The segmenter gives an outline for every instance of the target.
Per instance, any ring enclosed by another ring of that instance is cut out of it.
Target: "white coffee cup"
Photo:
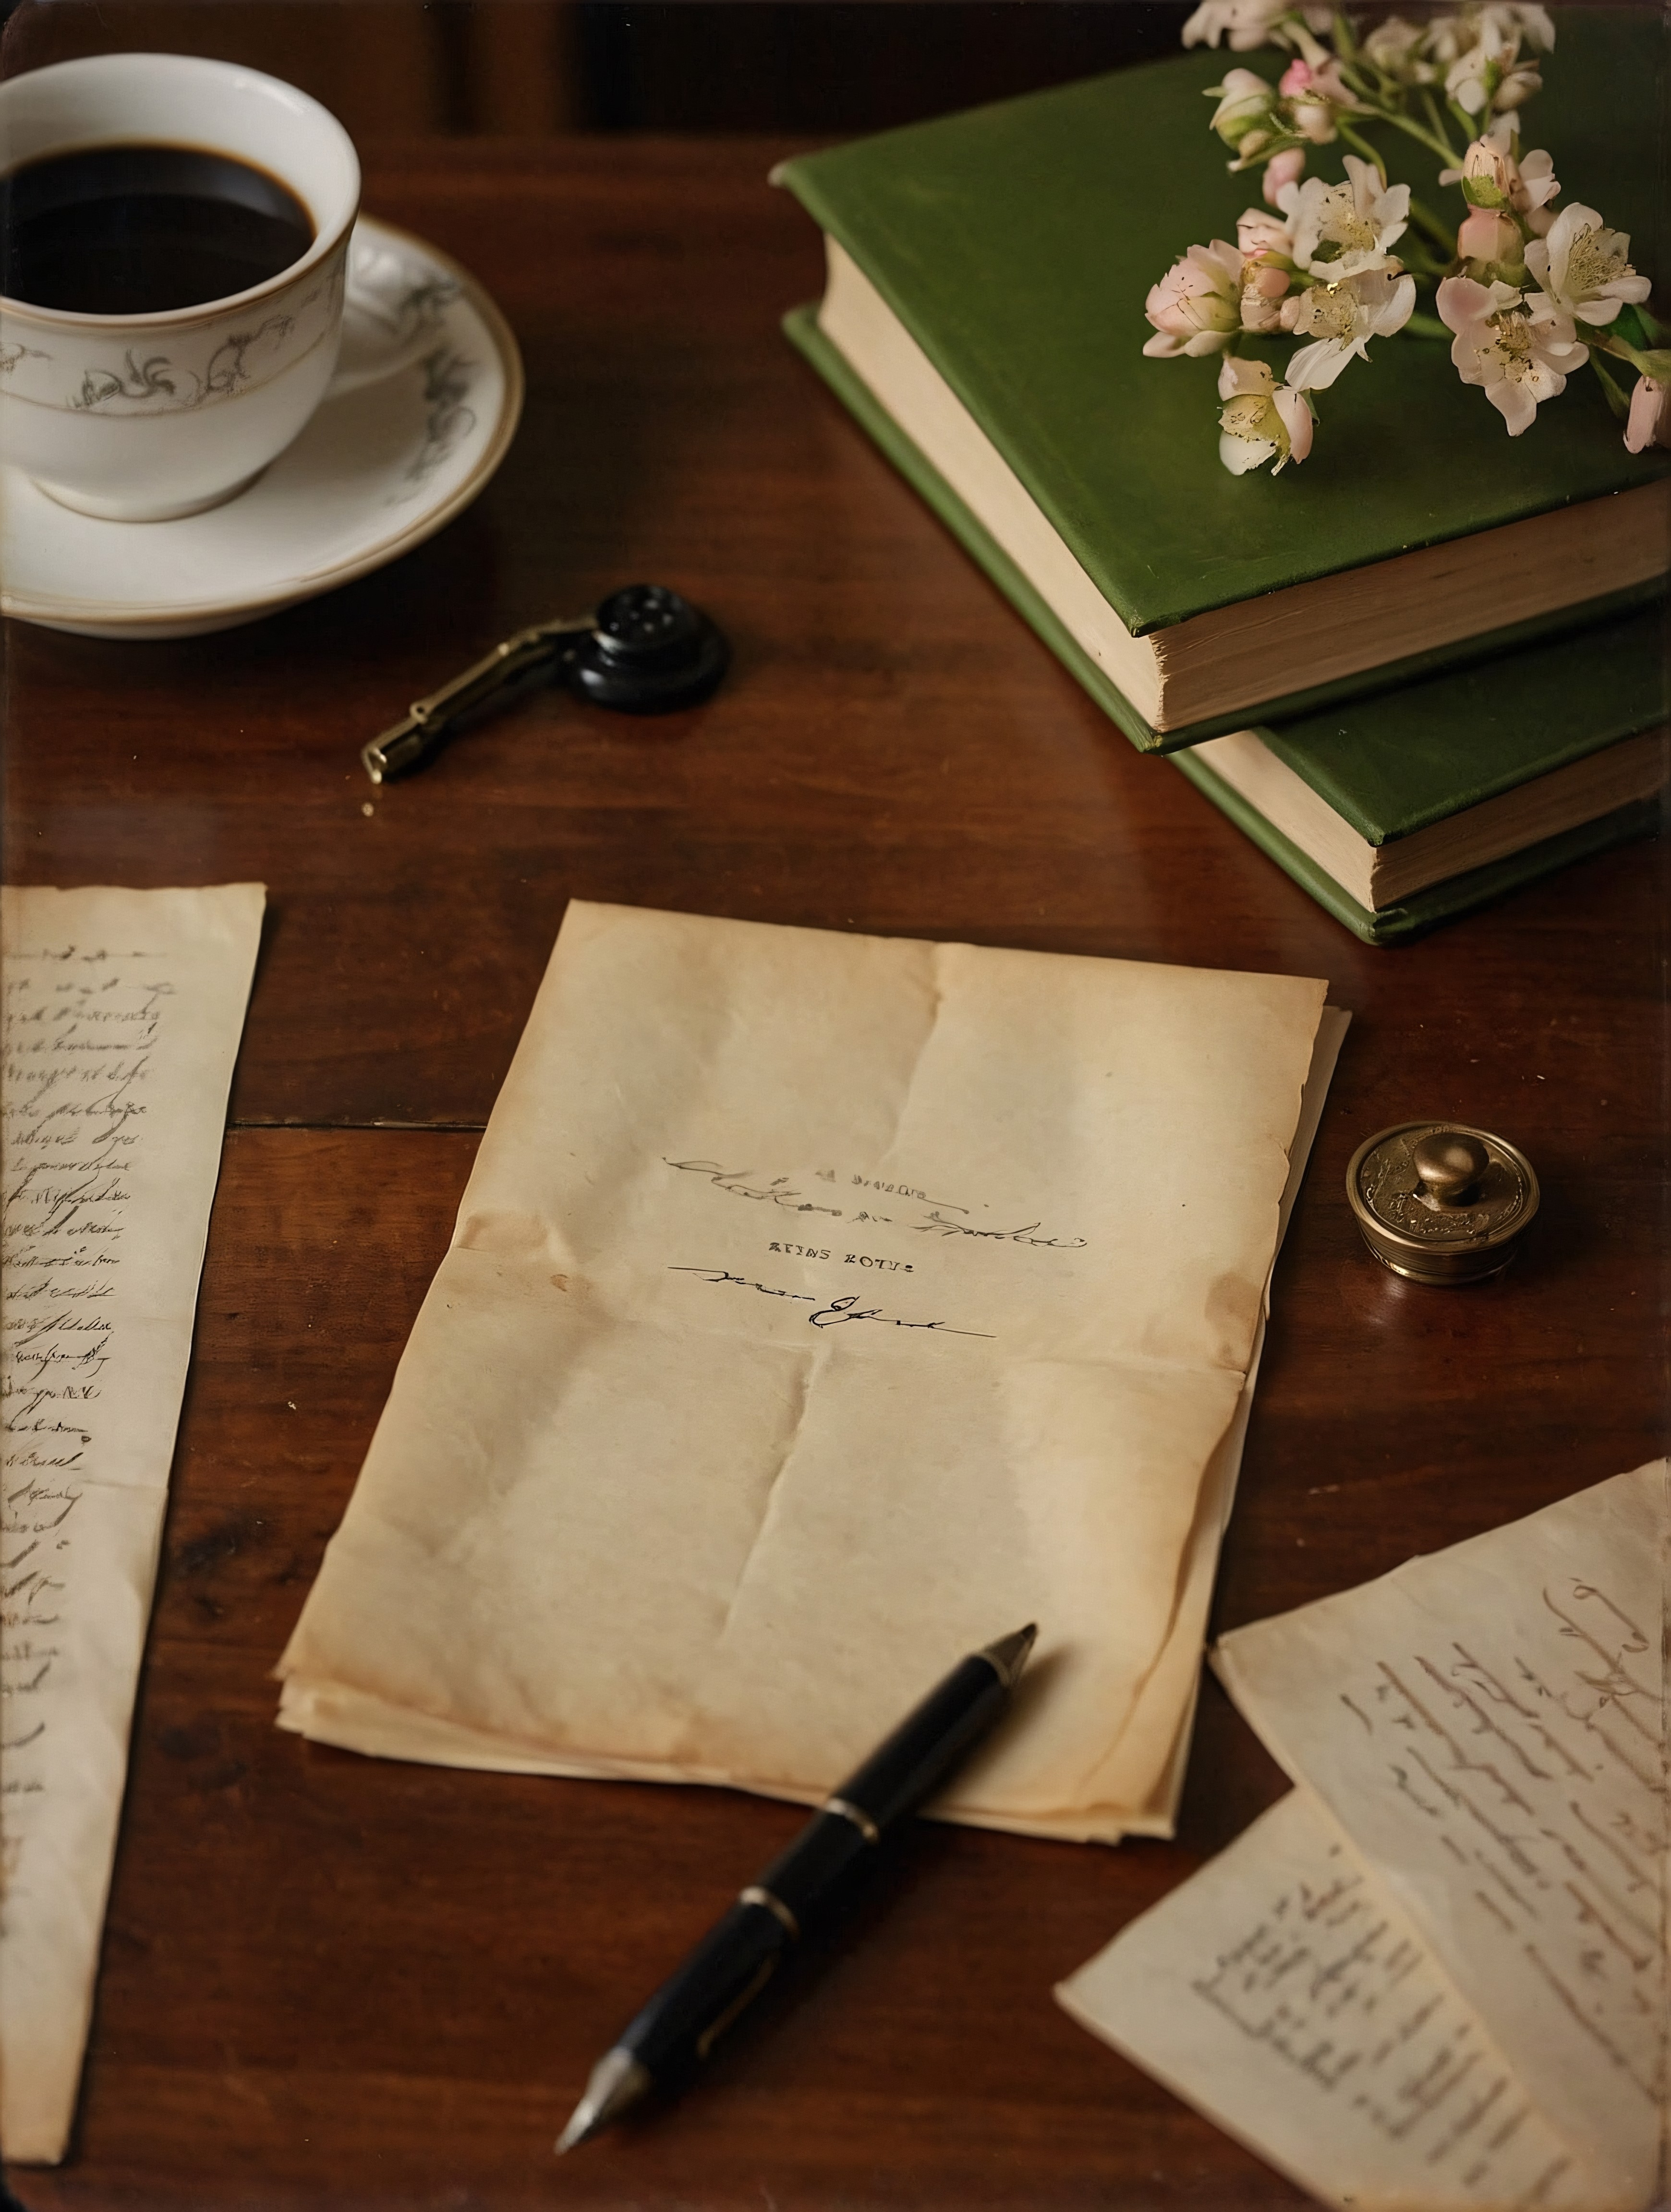
[[[196,513],[235,496],[296,437],[332,385],[342,330],[345,282],[360,189],[359,162],[345,131],[323,106],[295,88],[250,69],[193,57],[125,52],[52,65],[0,82],[0,167],[9,172],[42,157],[101,144],[150,143],[216,151],[268,171],[302,203],[315,234],[305,254],[267,281],[223,299],[158,313],[81,313],[0,298],[0,461],[17,466],[63,505],[113,521],[162,520]],[[393,356],[357,366],[347,381],[358,383],[399,364]]]

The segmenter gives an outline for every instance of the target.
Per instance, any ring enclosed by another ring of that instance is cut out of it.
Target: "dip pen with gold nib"
[[[786,1850],[751,1884],[640,2011],[594,2068],[587,2088],[555,2147],[565,2153],[616,2119],[656,2086],[707,2056],[717,2039],[764,1989],[787,1954],[802,1937],[833,1918],[851,1887],[851,1878],[887,1834],[937,1788],[1005,1707],[1036,1638],[1031,1625],[964,1658],[832,1795]]]

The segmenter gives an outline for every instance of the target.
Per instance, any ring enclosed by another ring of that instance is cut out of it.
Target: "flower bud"
[[[1305,170],[1307,156],[1304,148],[1288,148],[1278,153],[1267,163],[1262,182],[1262,197],[1271,207],[1280,207],[1282,192],[1290,184],[1296,184]]]
[[[1333,111],[1326,100],[1306,99],[1296,102],[1293,111],[1293,126],[1295,132],[1317,144],[1330,143],[1338,135]]]
[[[1517,64],[1502,80],[1491,95],[1491,108],[1499,114],[1516,112],[1524,101],[1542,88],[1541,73],[1535,63],[1528,61]]]
[[[1631,397],[1624,441],[1631,453],[1640,453],[1651,446],[1671,447],[1671,387],[1645,375],[1639,377]]]
[[[1466,261],[1494,264],[1520,260],[1523,239],[1517,225],[1505,215],[1493,209],[1482,208],[1473,210],[1458,230],[1457,254]]]
[[[1233,149],[1239,149],[1241,140],[1251,131],[1262,129],[1268,134],[1277,121],[1273,112],[1276,97],[1274,88],[1252,70],[1238,68],[1228,71],[1221,84],[1211,89],[1219,95],[1219,103],[1211,118],[1210,127]]]
[[[1506,204],[1516,178],[1515,165],[1507,150],[1495,144],[1491,137],[1476,138],[1467,149],[1461,171],[1464,194],[1473,207],[1497,208]]]

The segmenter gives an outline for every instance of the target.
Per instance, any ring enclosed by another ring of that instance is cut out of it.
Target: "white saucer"
[[[0,471],[0,612],[57,629],[107,638],[172,639],[233,627],[320,594],[386,564],[436,532],[478,496],[503,459],[521,416],[524,378],[515,340],[493,302],[467,273],[422,241],[362,217],[355,253],[381,289],[351,290],[345,356],[353,350],[354,325],[382,325],[392,341],[404,316],[406,353],[417,332],[422,357],[326,400],[297,439],[247,491],[218,508],[168,522],[126,523],[94,519],[58,506],[11,466]]]

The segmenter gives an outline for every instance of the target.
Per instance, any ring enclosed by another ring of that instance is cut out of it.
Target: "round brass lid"
[[[1376,1260],[1403,1277],[1428,1283],[1455,1285],[1494,1274],[1508,1263],[1538,1208],[1540,1191],[1532,1166],[1517,1148],[1491,1133],[1460,1124],[1425,1120],[1395,1126],[1368,1139],[1353,1155],[1347,1174],[1347,1196],[1363,1239]]]

